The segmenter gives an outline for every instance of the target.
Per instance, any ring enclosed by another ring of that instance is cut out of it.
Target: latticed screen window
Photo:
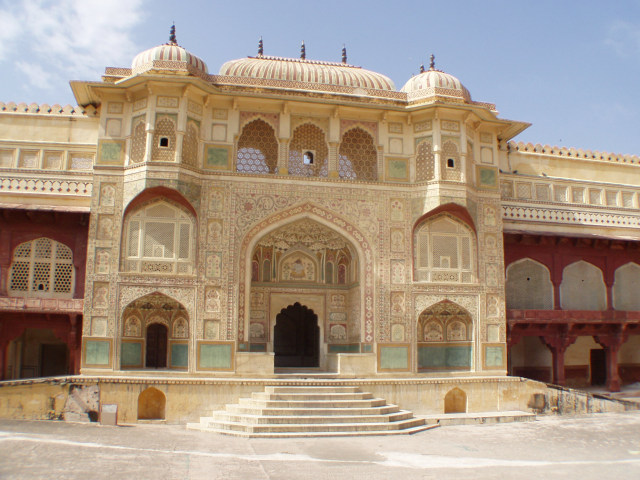
[[[243,129],[237,145],[237,163],[236,167],[238,172],[261,174],[276,173],[278,154],[278,144],[274,130],[270,125],[261,119],[257,119],[247,124]]]
[[[160,202],[145,207],[130,215],[126,222],[125,230],[127,234],[124,250],[126,254],[122,267],[123,271],[148,273],[191,274],[193,270],[193,264],[194,250],[193,246],[194,234],[194,221],[193,217],[179,208],[164,202]]]
[[[417,281],[470,283],[475,281],[473,235],[469,228],[461,222],[446,216],[440,216],[434,220],[428,221],[417,230],[415,240],[415,276]]]
[[[323,131],[315,125],[309,124],[303,124],[295,129],[292,139],[289,146],[289,158],[288,169],[289,175],[300,176],[319,176],[326,177],[328,174],[328,148],[325,139],[325,135]],[[315,152],[315,156],[304,156],[309,151]]]
[[[14,251],[12,264],[10,269],[9,290],[10,294],[22,296],[41,296],[51,298],[71,298],[73,292],[74,282],[73,255],[70,248],[48,238],[41,238],[21,244]]]
[[[340,178],[344,178],[373,181],[377,180],[377,151],[372,136],[364,130],[360,128],[354,128],[344,134],[339,149],[339,159],[338,172]]]

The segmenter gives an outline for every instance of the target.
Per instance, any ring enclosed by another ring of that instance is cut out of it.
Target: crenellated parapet
[[[578,149],[571,147],[562,147],[521,142],[510,141],[507,145],[508,151],[513,151],[550,156],[566,157],[571,158],[601,161],[628,164],[640,164],[640,157],[636,155],[603,152],[595,150],[590,150]]]

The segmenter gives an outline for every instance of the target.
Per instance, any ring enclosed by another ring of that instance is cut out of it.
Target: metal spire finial
[[[342,54],[342,63],[345,64],[347,63],[347,52],[346,47],[343,43]]]
[[[429,69],[431,70],[435,70],[435,57],[432,53],[430,56],[430,65]]]
[[[262,35],[259,40],[258,47],[258,55],[259,57],[263,56],[263,42]]]
[[[424,73],[425,71],[424,64],[421,64],[420,67],[420,73]]]
[[[175,23],[171,26],[170,31],[169,44],[177,45],[177,41],[175,32],[176,30]]]
[[[304,40],[303,40],[301,44],[300,54],[300,58],[302,59],[306,59],[306,52]]]

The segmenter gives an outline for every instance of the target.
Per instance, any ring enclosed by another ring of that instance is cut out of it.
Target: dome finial
[[[347,52],[345,44],[343,44],[342,53],[342,63],[345,64],[347,63]]]
[[[170,29],[170,31],[169,44],[176,45],[177,45],[177,41],[175,32],[176,30],[175,24],[174,22]]]
[[[431,70],[435,70],[435,57],[432,53],[430,56],[430,64],[429,69]]]
[[[258,56],[261,57],[263,56],[263,42],[262,35],[259,40],[258,47]]]
[[[300,53],[300,58],[302,59],[306,59],[306,52],[304,40],[303,40],[301,44]]]
[[[425,71],[424,65],[423,62],[420,66],[420,73],[424,73]]]

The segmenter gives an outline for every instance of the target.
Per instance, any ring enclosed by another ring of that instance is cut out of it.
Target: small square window
[[[164,148],[168,148],[169,146],[169,138],[167,137],[160,137],[159,142],[159,147]]]
[[[455,160],[452,158],[448,158],[447,161],[447,167],[450,168],[455,168]]]
[[[314,152],[310,150],[306,150],[303,154],[303,164],[306,165],[312,165],[314,164],[315,152]]]

